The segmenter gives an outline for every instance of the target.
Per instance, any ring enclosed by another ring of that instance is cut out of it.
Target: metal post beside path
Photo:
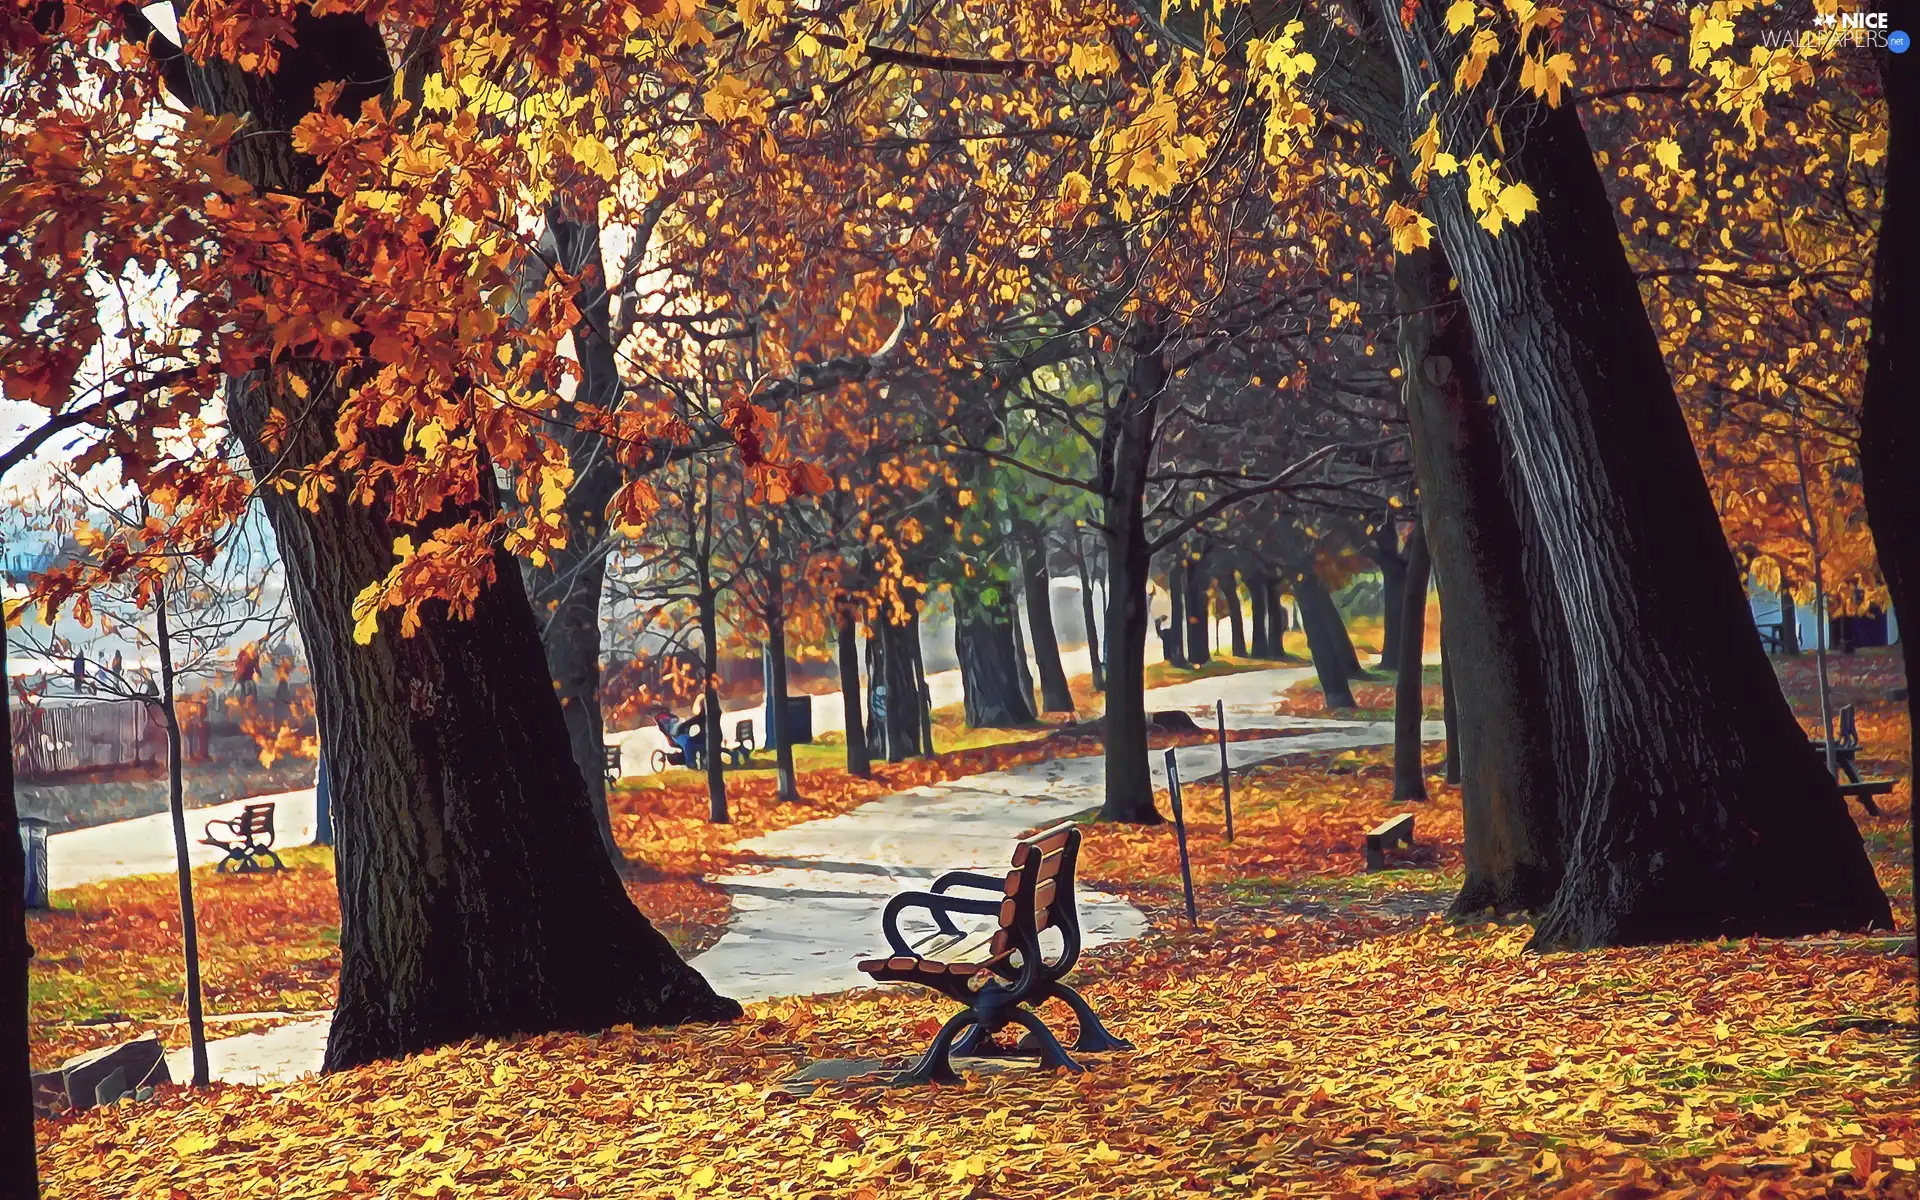
[[[1188,849],[1180,783],[1178,774],[1175,748],[1168,748],[1165,752],[1165,764],[1171,804],[1175,823],[1186,908],[1190,925],[1197,925],[1197,911]]]
[[[1231,790],[1223,700],[1216,699],[1216,714],[1220,763],[1220,778],[1222,787],[1226,842],[1230,844],[1234,841],[1234,829]]]

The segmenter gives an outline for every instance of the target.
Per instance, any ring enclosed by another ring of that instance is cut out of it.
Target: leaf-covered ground
[[[892,991],[757,1004],[735,1025],[479,1043],[271,1090],[227,1086],[41,1125],[50,1197],[613,1196],[1160,1196],[1193,1195],[1752,1197],[1916,1194],[1915,968],[1880,938],[1736,942],[1549,956],[1523,955],[1524,925],[1454,926],[1439,917],[1460,870],[1457,798],[1442,786],[1417,818],[1417,846],[1382,874],[1362,873],[1359,837],[1387,811],[1385,754],[1375,750],[1262,769],[1235,786],[1237,842],[1224,844],[1217,786],[1188,789],[1202,926],[1186,928],[1172,830],[1088,826],[1084,876],[1133,896],[1154,921],[1146,940],[1089,954],[1079,973],[1097,1007],[1140,1049],[1123,1057],[1088,1056],[1086,1075],[1050,1077],[1031,1070],[973,1077],[964,1088],[892,1090],[854,1082],[796,1096],[777,1086],[797,1066],[823,1058],[908,1059],[949,1011],[944,1002]],[[1882,817],[1861,822],[1909,937],[1904,788]]]

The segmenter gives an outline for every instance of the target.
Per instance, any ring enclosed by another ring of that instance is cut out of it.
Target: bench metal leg
[[[1011,1050],[993,1042],[994,1035],[1006,1024],[1004,1020],[991,1022],[979,1020],[953,1043],[952,1053],[967,1056],[991,1056],[1017,1052],[1017,1048]]]
[[[957,1014],[945,1023],[924,1055],[914,1066],[895,1075],[893,1080],[894,1084],[927,1084],[931,1083],[958,1084],[961,1080],[950,1064],[950,1050],[955,1039],[961,1030],[978,1022],[980,1016],[970,1009]]]
[[[1078,1021],[1079,1031],[1073,1050],[1085,1052],[1099,1052],[1117,1050],[1131,1050],[1135,1048],[1132,1043],[1114,1034],[1106,1028],[1082,996],[1073,988],[1062,983],[1055,983],[1047,989],[1047,996],[1061,1000],[1073,1010]]]
[[[1063,1067],[1071,1072],[1079,1073],[1085,1070],[1070,1057],[1041,1019],[1035,1014],[1023,1008],[1014,1008],[1009,1013],[1010,1019],[1028,1029],[1031,1038],[1040,1054],[1042,1065],[1050,1069]],[[1028,1039],[1023,1039],[1024,1046]]]

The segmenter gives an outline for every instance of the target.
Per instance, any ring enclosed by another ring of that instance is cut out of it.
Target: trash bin
[[[23,815],[18,820],[20,839],[25,858],[25,906],[30,909],[44,909],[48,907],[48,832],[51,822],[42,817]]]
[[[790,746],[813,742],[811,714],[812,710],[811,696],[803,695],[790,695],[785,699],[787,732]],[[766,730],[764,749],[775,749],[777,740],[772,717],[772,707],[769,701],[764,714],[764,722]]]

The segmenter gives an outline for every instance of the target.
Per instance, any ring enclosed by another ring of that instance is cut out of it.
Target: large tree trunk
[[[1014,639],[1018,611],[1010,595],[1003,594],[992,604],[976,601],[956,605],[963,610],[956,623],[956,647],[963,687],[965,720],[971,728],[1019,726],[1035,720],[1031,693],[1021,679],[1019,652]]]
[[[1188,590],[1187,579],[1188,569],[1182,552],[1177,546],[1172,553],[1172,561],[1166,574],[1170,606],[1169,623],[1170,636],[1165,639],[1166,645],[1174,650],[1174,654],[1167,658],[1168,665],[1185,668],[1188,664],[1185,651],[1188,625],[1186,602]]]
[[[609,546],[606,535],[606,509],[623,482],[623,472],[604,436],[570,421],[555,421],[547,429],[566,449],[575,475],[564,505],[569,534],[566,545],[552,551],[547,566],[522,564],[552,679],[566,721],[572,755],[593,806],[603,846],[616,865],[625,861],[611,831],[604,773],[605,731],[600,698],[602,636],[600,608]],[[557,200],[549,208],[547,234],[540,248],[558,267],[581,280],[574,302],[581,315],[572,333],[582,375],[576,393],[582,403],[610,410],[618,401],[621,383],[610,332],[610,304],[597,217],[569,214]]]
[[[719,749],[722,737],[720,725],[721,706],[717,686],[719,659],[717,624],[717,598],[714,587],[702,569],[698,605],[698,617],[702,635],[703,663],[702,699],[705,714],[703,725],[706,751],[703,757],[709,803],[709,818],[712,823],[730,823],[730,815],[724,774],[725,764]]]
[[[1269,634],[1269,579],[1264,569],[1251,572],[1247,578],[1249,599],[1251,608],[1251,657],[1264,660],[1276,657],[1274,642]]]
[[[792,747],[792,734],[788,719],[788,681],[784,615],[784,599],[779,592],[781,581],[775,578],[767,615],[768,636],[765,649],[768,665],[768,707],[771,713],[770,736],[775,743],[777,798],[780,802],[798,802],[799,796]],[[717,747],[717,729],[708,729],[706,733],[707,755],[713,756]]]
[[[354,503],[347,489],[320,491],[308,508],[269,482],[315,462],[333,445],[333,420],[351,382],[316,363],[286,360],[272,374],[237,377],[227,391],[228,419],[245,449],[278,544],[313,676],[323,747],[335,793],[343,967],[325,1065],[332,1070],[475,1037],[738,1016],[739,1005],[716,995],[633,906],[606,854],[516,564],[500,551],[467,619],[451,619],[442,604],[429,604],[414,635],[403,638],[390,614],[368,645],[354,641],[352,600],[361,587],[387,573],[396,536],[424,532],[389,521],[383,506]],[[251,77],[225,64],[190,67],[194,98],[210,114],[250,114],[253,131],[230,151],[230,167],[256,187],[300,196],[317,176],[312,163],[293,153],[286,131],[310,109],[315,83],[352,80],[337,104],[350,115],[392,75],[381,36],[357,15],[315,18],[302,11],[293,22],[298,49],[283,48],[283,69],[273,78]],[[270,413],[280,402],[285,441],[270,449],[263,434]],[[284,381],[296,369],[307,382],[311,399],[296,404]]]
[[[911,658],[912,680],[914,687],[917,742],[917,756],[933,757],[935,752],[933,743],[930,688],[926,679],[920,610],[917,594],[909,589],[906,594],[910,597],[910,615],[907,628]]]
[[[1443,600],[1442,615],[1441,665],[1443,700],[1443,721],[1445,736],[1445,783],[1458,786],[1462,781],[1461,751],[1457,703],[1455,695],[1454,678],[1450,664],[1445,606]],[[1455,909],[1460,910],[1460,902],[1456,898]]]
[[[1091,684],[1094,692],[1104,692],[1105,678],[1101,650],[1096,603],[1084,543],[1076,531],[1075,539],[1076,561],[1079,577],[1082,609],[1089,659]]]
[[[1230,567],[1220,574],[1218,583],[1226,603],[1229,620],[1231,655],[1242,660],[1248,657],[1247,633],[1239,593],[1238,572]]]
[[[1422,529],[1442,598],[1449,781],[1462,785],[1466,877],[1454,911],[1537,911],[1551,899],[1562,875],[1561,779],[1554,760],[1556,708],[1550,695],[1545,627],[1557,631],[1558,603],[1549,585],[1530,591],[1523,565],[1529,551],[1502,476],[1502,449],[1493,412],[1485,403],[1470,329],[1444,267],[1426,252],[1413,252],[1396,263],[1402,387],[1411,429]],[[1584,771],[1576,707],[1567,723],[1575,743],[1567,770]]]
[[[851,607],[843,602],[838,608],[836,614],[837,647],[845,729],[847,773],[852,777],[871,778],[871,763],[862,715],[862,704],[856,620]]]
[[[1145,641],[1149,627],[1148,590],[1152,558],[1146,537],[1144,500],[1158,408],[1169,377],[1165,349],[1157,329],[1135,330],[1144,337],[1133,346],[1133,361],[1119,407],[1104,424],[1098,454],[1098,483],[1103,502],[1102,523],[1107,549],[1108,601],[1106,619],[1108,682],[1103,730],[1105,746],[1105,798],[1099,815],[1103,820],[1153,824],[1162,821],[1154,802],[1144,703]]]
[[[0,1194],[32,1200],[39,1196],[31,1080],[29,1005],[29,964],[33,953],[27,937],[25,899],[26,859],[19,839],[10,697],[0,694],[0,923],[0,1057],[0,1080],[13,1079],[11,1084],[0,1083]],[[5,620],[0,618],[0,681],[11,680],[7,668],[9,632]]]
[[[1540,210],[1494,238],[1479,226],[1467,199],[1464,175],[1433,180],[1427,206],[1462,288],[1493,394],[1506,421],[1554,574],[1579,675],[1590,758],[1584,803],[1560,890],[1536,929],[1537,948],[1568,948],[1748,934],[1786,935],[1887,924],[1891,912],[1833,780],[1810,751],[1752,631],[1739,572],[1726,545],[1575,106],[1553,108],[1511,93],[1499,101],[1507,172],[1537,196]],[[1383,0],[1381,27],[1395,45],[1409,111],[1450,79],[1466,41],[1446,35],[1432,6],[1389,13]],[[1442,140],[1453,147],[1472,145],[1485,131],[1468,106],[1442,112]],[[1494,67],[1494,79],[1514,78],[1511,61]]]
[[[1294,593],[1300,605],[1301,617],[1313,664],[1328,709],[1356,708],[1351,689],[1347,657],[1341,651],[1344,629],[1341,619],[1323,582],[1309,567],[1295,585]]]
[[[1787,580],[1783,577],[1779,595],[1778,618],[1780,629],[1780,654],[1788,656],[1796,656],[1800,653],[1797,606],[1789,588]]]
[[[1038,527],[1029,527],[1021,545],[1021,565],[1033,654],[1039,677],[1042,711],[1072,713],[1074,709],[1070,688],[1062,665],[1051,605],[1051,587],[1045,535]]]
[[[1912,63],[1881,51],[1880,70],[1888,111],[1887,172],[1874,270],[1873,305],[1860,422],[1860,460],[1865,503],[1879,563],[1900,626],[1899,644],[1905,668],[1910,724],[1909,774],[1920,765],[1920,707],[1916,707],[1916,690],[1920,688],[1920,655],[1914,650],[1920,633],[1920,484],[1915,484],[1916,464],[1920,464],[1920,304],[1915,303],[1914,265],[1920,254],[1915,238],[1916,202],[1920,202],[1920,90]],[[1920,886],[1920,803],[1912,803],[1910,847],[1916,884]],[[1893,2],[1893,27],[1913,30],[1920,17],[1910,0]]]
[[[900,762],[919,749],[916,688],[912,664],[911,629],[907,622],[894,623],[891,607],[884,607],[867,643],[868,672],[869,738],[877,738],[888,762]]]
[[[192,1085],[205,1088],[211,1081],[206,1038],[199,950],[197,913],[193,895],[190,854],[186,822],[182,766],[183,750],[176,696],[176,683],[169,609],[169,590],[163,580],[154,587],[156,648],[160,669],[160,708],[166,735],[169,813],[174,845],[178,893],[180,901],[184,975]]]
[[[1185,654],[1188,665],[1197,667],[1209,663],[1212,622],[1209,601],[1209,582],[1206,570],[1206,556],[1203,552],[1188,564],[1183,577],[1185,584],[1184,610],[1186,622]]]
[[[1404,612],[1402,601],[1411,549],[1402,550],[1398,543],[1397,523],[1389,512],[1374,529],[1371,555],[1380,569],[1382,577],[1382,643],[1379,656],[1379,665],[1393,668],[1399,661],[1398,650]]]
[[[1284,583],[1279,579],[1270,579],[1267,584],[1266,597],[1268,616],[1269,636],[1273,658],[1286,660],[1289,656],[1285,648],[1285,638],[1289,630],[1289,614],[1284,598]]]
[[[1400,642],[1396,667],[1394,766],[1393,795],[1395,800],[1424,800],[1428,798],[1424,780],[1422,729],[1423,711],[1423,652],[1426,602],[1430,562],[1426,539],[1417,522],[1408,538],[1400,585],[1402,613],[1399,623]]]

